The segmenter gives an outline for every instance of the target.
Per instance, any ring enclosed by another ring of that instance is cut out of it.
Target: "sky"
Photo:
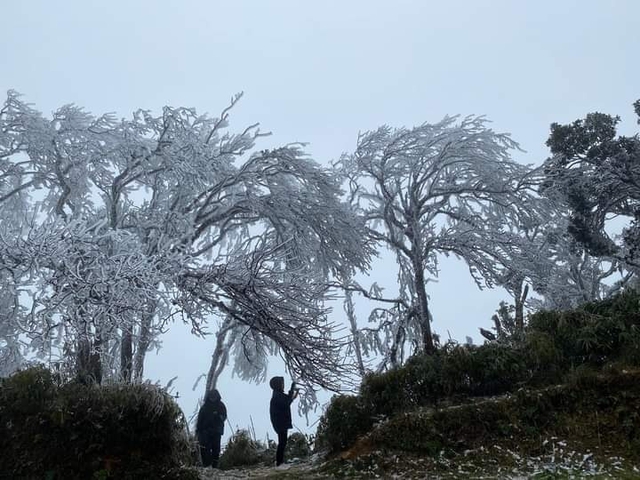
[[[234,132],[256,122],[274,135],[257,146],[263,148],[291,142],[308,142],[307,151],[319,162],[327,163],[354,149],[358,133],[386,124],[397,127],[437,121],[447,114],[483,114],[493,121],[494,130],[511,133],[524,151],[513,154],[516,161],[539,165],[548,154],[545,144],[551,122],[568,123],[594,110],[622,116],[621,133],[637,132],[632,104],[640,95],[640,3],[636,0],[474,0],[444,1],[410,0],[241,1],[193,0],[170,1],[0,0],[0,91],[15,89],[47,116],[59,106],[72,102],[95,114],[113,112],[122,117],[141,107],[159,113],[164,105],[193,107],[216,116],[238,91],[246,94],[229,119]],[[429,284],[436,333],[463,341],[466,335],[479,341],[478,326],[489,327],[491,315],[507,295],[503,290],[478,291],[460,261],[445,259],[438,282]],[[191,417],[203,392],[204,382],[194,391],[192,387],[199,375],[207,372],[214,338],[194,338],[186,325],[175,324],[165,336],[163,350],[149,353],[145,372],[150,380],[164,383],[177,376],[172,389],[187,417]],[[273,437],[268,420],[269,387],[243,383],[226,373],[219,385],[233,428],[253,425],[258,438]],[[369,279],[392,287],[396,276],[379,261]],[[309,421],[294,415],[294,427],[306,432],[314,431],[317,412]],[[268,375],[282,374],[282,363],[275,362]]]

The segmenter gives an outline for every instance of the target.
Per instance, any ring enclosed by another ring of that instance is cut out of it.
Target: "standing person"
[[[284,461],[284,454],[287,441],[288,429],[292,429],[291,404],[298,395],[299,391],[293,381],[288,394],[284,394],[285,384],[284,377],[277,376],[270,379],[270,383],[273,393],[270,403],[270,417],[272,425],[278,436],[278,443],[276,455],[276,466],[282,465]]]
[[[221,443],[221,438],[224,432],[224,424],[227,418],[227,412],[225,404],[221,400],[221,396],[216,388],[207,392],[204,402],[199,411],[196,426],[196,433],[200,449],[203,466],[217,468],[220,453]]]

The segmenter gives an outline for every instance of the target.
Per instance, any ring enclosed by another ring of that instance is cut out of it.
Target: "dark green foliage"
[[[239,467],[253,466],[259,464],[273,463],[275,460],[275,446],[272,441],[270,446],[266,446],[261,442],[253,439],[248,430],[241,429],[237,431],[232,435],[220,457],[219,463],[219,467],[224,470]]]
[[[590,113],[584,118],[567,125],[551,124],[551,132],[547,143],[553,155],[544,163],[546,179],[540,191],[566,203],[570,211],[570,224],[568,230],[575,240],[594,256],[610,256],[636,270],[640,264],[640,139],[637,135],[630,137],[616,136],[620,118],[600,113]],[[606,231],[606,220],[614,215],[631,219],[623,233],[621,242]],[[640,101],[633,105],[640,118]]]
[[[566,367],[588,363],[597,365],[612,361],[623,361],[637,366],[640,359],[640,293],[629,291],[603,301],[586,304],[574,310],[561,312],[551,311],[538,312],[529,318],[529,331],[546,334],[551,339],[560,355],[556,363]]]
[[[287,443],[286,450],[285,454],[287,458],[292,459],[305,459],[309,457],[311,453],[311,450],[308,437],[302,433],[298,432],[294,432],[289,435]]]
[[[371,412],[366,409],[361,401],[360,397],[345,395],[335,395],[320,420],[316,441],[316,450],[339,451],[351,445],[361,435],[367,432],[374,425],[374,417]]]
[[[458,395],[481,396],[497,395],[513,390],[531,379],[534,375],[529,360],[528,352],[521,348],[512,348],[508,346],[495,343],[491,343],[481,346],[454,346],[445,358],[442,374],[443,388],[442,396]]]
[[[39,366],[25,370],[19,371],[9,378],[0,379],[0,393],[3,403],[12,402],[11,407],[16,419],[22,422],[28,422],[31,417],[37,415],[47,408],[55,399],[57,387],[54,383],[53,377],[48,370]]]
[[[430,368],[419,368],[438,359],[435,354],[433,357],[425,356],[422,362],[413,362],[411,366],[393,368],[386,372],[378,374],[370,373],[366,375],[362,382],[358,401],[363,405],[362,409],[373,416],[378,415],[387,415],[391,413],[401,411],[416,405],[416,392],[420,390],[426,391],[435,379],[428,377],[434,370]],[[420,377],[418,370],[424,370],[424,375]]]
[[[637,412],[637,407],[640,402],[640,372],[633,372],[602,375],[591,370],[585,370],[565,385],[550,387],[535,391],[523,389],[511,396],[484,400],[426,413],[414,412],[396,416],[381,428],[373,431],[369,441],[377,447],[431,455],[458,453],[488,445],[500,445],[524,455],[539,455],[544,445],[543,439],[555,436],[579,440],[582,451],[606,452],[609,448],[632,459],[638,459],[640,452],[637,448],[640,437],[640,416]]]
[[[155,475],[159,478],[168,471],[174,470],[174,478],[179,478],[176,469],[183,463],[188,463],[189,451],[184,420],[180,409],[170,396],[160,389],[147,384],[137,385],[86,386],[77,383],[55,384],[49,371],[42,368],[34,368],[16,373],[0,383],[0,454],[0,472],[11,472],[15,478],[87,479],[92,478],[138,478]]]
[[[334,397],[321,420],[318,435],[318,443],[332,451],[339,451],[352,445],[358,437],[367,432],[379,417],[390,417],[424,407],[437,409],[457,402],[515,392],[524,387],[540,387],[559,383],[578,368],[591,369],[613,364],[640,365],[640,293],[629,291],[604,301],[587,304],[575,310],[562,312],[542,311],[531,316],[524,340],[512,344],[493,342],[479,346],[446,344],[432,355],[415,355],[405,365],[380,374],[369,374],[364,378],[358,397]],[[433,448],[441,448],[436,437],[429,437]],[[543,421],[536,409],[537,421]],[[505,432],[511,428],[505,423]]]
[[[449,343],[432,355],[418,355],[410,358],[404,366],[379,374],[369,374],[363,379],[359,397],[340,396],[333,399],[322,418],[318,432],[318,443],[332,451],[338,451],[351,445],[358,437],[367,432],[378,418],[387,417],[422,407],[431,407],[470,397],[498,395],[516,390],[526,384],[534,385],[547,383],[558,378],[558,370],[546,363],[554,358],[555,346],[540,335],[535,337],[535,342],[518,347],[495,343],[490,343],[480,346],[463,346]]]
[[[490,341],[497,341],[498,343],[509,344],[516,343],[522,339],[522,333],[518,328],[515,316],[514,316],[516,309],[514,305],[510,305],[503,301],[501,301],[497,310],[491,319],[494,325],[492,328],[496,333],[480,328],[480,332],[484,338]]]
[[[410,410],[423,406],[436,405],[442,402],[473,396],[490,396],[512,391],[526,384],[536,384],[542,382],[553,373],[547,367],[544,361],[553,356],[553,346],[544,344],[543,339],[539,337],[536,344],[513,347],[504,344],[490,343],[481,346],[448,344],[433,355],[420,355],[412,357],[404,366],[381,374],[369,374],[363,381],[360,394],[361,400],[368,410],[375,414],[388,416],[398,412]]]
[[[545,332],[533,330],[529,329],[526,335],[521,348],[525,349],[530,370],[534,373],[528,383],[531,386],[547,385],[559,382],[566,373],[566,366],[563,361],[561,351],[551,335]]]
[[[271,440],[266,444],[258,440],[253,439],[248,430],[242,429],[237,431],[231,436],[220,457],[219,464],[220,469],[226,470],[241,467],[249,467],[259,465],[273,465],[275,461],[276,451],[277,444]],[[297,432],[289,434],[285,454],[285,458],[289,460],[296,458],[301,459],[308,458],[311,452],[308,439],[304,434]]]

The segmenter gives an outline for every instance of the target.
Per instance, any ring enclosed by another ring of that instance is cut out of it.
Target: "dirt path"
[[[285,469],[277,469],[274,467],[259,467],[243,469],[234,469],[225,471],[210,469],[201,469],[201,480],[221,480],[244,479],[252,479],[256,480],[263,479],[270,479],[274,480],[279,479],[328,479],[332,476],[322,475],[313,471],[315,466],[310,463],[298,463],[290,465]]]

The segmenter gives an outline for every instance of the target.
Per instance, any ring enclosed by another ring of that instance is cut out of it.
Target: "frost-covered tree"
[[[514,331],[518,336],[524,333],[524,313],[530,288],[546,299],[546,305],[555,308],[566,308],[587,301],[599,299],[606,288],[603,281],[617,271],[614,264],[604,265],[602,261],[591,257],[570,238],[565,234],[568,221],[568,213],[565,206],[546,198],[529,198],[531,211],[537,213],[528,217],[527,221],[516,224],[506,225],[500,239],[495,240],[501,255],[495,256],[495,261],[500,263],[503,274],[496,279],[496,284],[502,286],[513,299]]]
[[[341,158],[342,167],[349,177],[353,198],[368,223],[371,238],[388,248],[396,257],[399,267],[398,278],[400,295],[394,309],[381,311],[377,321],[391,325],[390,339],[393,346],[388,350],[392,356],[406,339],[427,352],[432,352],[435,347],[431,324],[427,283],[430,277],[438,277],[438,254],[452,254],[466,261],[471,274],[479,285],[494,283],[505,275],[504,266],[508,261],[496,262],[497,257],[506,256],[499,247],[506,225],[523,223],[536,212],[531,212],[530,201],[533,196],[534,176],[529,168],[510,160],[509,153],[518,146],[507,135],[493,132],[482,117],[447,117],[437,124],[424,124],[414,128],[393,129],[386,126],[360,135],[355,153]]]
[[[385,370],[389,365],[394,366],[401,364],[405,356],[406,328],[398,319],[404,318],[411,308],[405,299],[399,296],[392,298],[385,298],[383,289],[375,281],[368,290],[361,287],[353,277],[334,285],[344,293],[343,306],[349,331],[349,341],[346,345],[346,354],[355,358],[358,374],[362,377],[368,372],[375,369],[379,372]],[[365,328],[359,323],[356,313],[354,294],[365,298],[375,306],[369,313],[368,324]],[[375,367],[374,363],[376,358],[383,359]]]
[[[521,231],[519,239],[514,239],[509,249],[513,255],[505,276],[500,283],[511,296],[514,303],[501,302],[496,314],[492,316],[493,332],[480,328],[481,335],[490,341],[509,342],[522,340],[525,330],[525,311],[533,309],[546,309],[561,310],[574,308],[586,302],[599,300],[617,291],[628,282],[630,275],[621,271],[617,264],[589,255],[566,231],[569,220],[566,212],[555,208],[549,201],[542,217],[545,222],[534,229]],[[531,289],[538,296],[528,296]]]
[[[590,113],[582,120],[577,120],[569,125],[552,124],[550,137],[547,142],[552,154],[545,162],[546,181],[542,192],[562,197],[571,212],[569,230],[572,237],[590,253],[595,256],[612,259],[626,265],[637,274],[640,266],[640,145],[638,134],[631,137],[616,136],[616,129],[620,118],[600,113]],[[617,235],[609,228],[613,219],[625,224],[622,235]],[[640,100],[633,105],[640,118]]]
[[[89,224],[84,221],[66,221],[55,218],[39,226],[33,226],[24,235],[2,244],[10,261],[4,263],[6,268],[23,272],[21,281],[17,282],[22,294],[21,311],[8,321],[18,324],[21,332],[30,340],[29,346],[44,359],[57,350],[74,356],[75,369],[80,376],[99,380],[103,375],[112,376],[117,372],[108,371],[119,366],[109,358],[121,332],[131,331],[136,324],[135,320],[144,314],[147,302],[159,299],[162,295],[156,287],[180,262],[173,264],[165,258],[147,256],[134,235],[123,232],[100,231],[104,222]],[[104,361],[110,368],[103,371]]]
[[[557,197],[549,198],[538,198],[532,207],[538,214],[536,222],[508,226],[502,236],[501,247],[505,256],[496,257],[496,261],[507,261],[503,267],[504,275],[495,282],[504,288],[512,296],[513,304],[502,303],[493,319],[495,334],[480,328],[482,335],[489,340],[498,339],[502,341],[521,339],[524,332],[525,309],[563,309],[574,308],[585,302],[599,300],[616,291],[630,279],[629,272],[625,273],[617,263],[592,256],[566,232],[570,221],[568,209]],[[539,296],[528,297],[530,289]]]
[[[542,297],[542,301],[535,300],[533,304],[538,308],[561,310],[575,308],[583,303],[600,300],[617,291],[627,283],[631,277],[631,273],[627,271],[617,262],[590,255],[567,231],[570,219],[564,215],[559,223],[550,223],[545,231],[546,251],[547,258],[540,259],[540,265],[548,265],[541,270],[534,282],[534,288]]]
[[[327,279],[338,272],[349,272],[366,267],[371,250],[364,241],[364,224],[341,199],[340,179],[307,157],[299,144],[269,150],[252,151],[261,134],[256,124],[235,135],[226,131],[229,109],[241,98],[237,95],[217,119],[199,115],[193,109],[165,107],[160,117],[141,109],[129,120],[118,120],[111,115],[95,117],[74,106],[64,106],[48,120],[11,92],[0,112],[0,234],[0,255],[4,297],[0,301],[21,306],[11,312],[10,324],[42,355],[54,348],[71,354],[91,372],[141,380],[145,355],[171,319],[181,318],[200,334],[218,317],[222,330],[233,329],[235,342],[221,342],[223,357],[233,345],[248,365],[275,351],[281,352],[292,374],[303,381],[336,389],[348,369],[338,355],[341,345],[326,317]],[[95,370],[96,357],[102,361]]]

